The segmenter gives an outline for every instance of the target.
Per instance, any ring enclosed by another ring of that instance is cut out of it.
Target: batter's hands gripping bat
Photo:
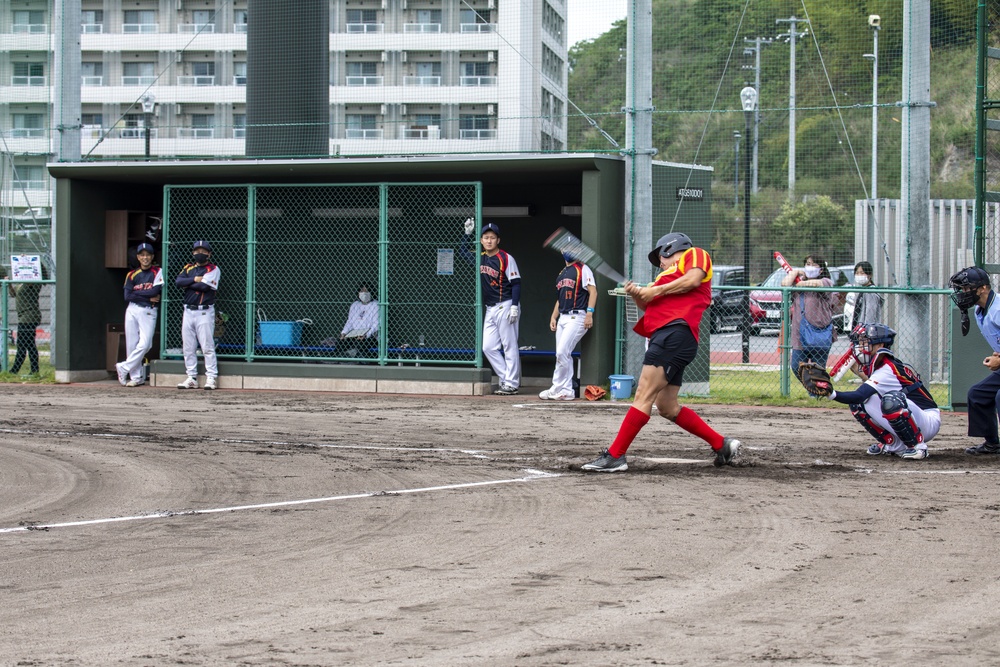
[[[774,251],[773,255],[775,259],[780,265],[788,274],[792,274],[794,271],[793,267],[786,261],[782,254],[778,251]],[[796,276],[795,283],[797,284],[801,280],[801,276]]]
[[[617,283],[623,284],[628,281],[625,277],[605,262],[603,258],[569,231],[564,228],[560,227],[545,240],[543,247],[552,249],[559,252],[568,254],[574,259],[582,261],[595,270]]]

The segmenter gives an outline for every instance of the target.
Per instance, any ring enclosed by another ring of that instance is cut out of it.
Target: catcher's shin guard
[[[849,407],[854,417],[863,427],[871,435],[878,441],[885,445],[893,444],[894,436],[892,432],[882,427],[872,419],[871,415],[866,411],[863,404],[851,404]]]
[[[905,393],[901,391],[893,391],[882,395],[881,406],[883,415],[903,443],[909,448],[914,448],[923,442],[923,436],[919,427],[914,420],[908,406]]]

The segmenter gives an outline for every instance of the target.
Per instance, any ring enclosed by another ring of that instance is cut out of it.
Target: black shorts
[[[643,361],[644,365],[663,368],[668,385],[682,386],[684,368],[695,359],[698,349],[698,343],[686,322],[668,324],[654,332],[649,341],[649,345]]]

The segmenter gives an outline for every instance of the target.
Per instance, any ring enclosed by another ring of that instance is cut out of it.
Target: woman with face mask
[[[833,341],[833,311],[840,305],[835,292],[801,292],[793,294],[791,306],[791,336],[792,344],[791,371],[796,373],[800,362],[811,361],[826,368],[828,355]],[[816,253],[805,257],[804,268],[793,269],[782,281],[782,286],[815,287],[832,287],[833,283],[825,260]]]
[[[858,324],[882,322],[882,311],[884,299],[882,295],[874,292],[849,292],[846,298],[844,308],[844,319],[847,331],[852,331]],[[855,284],[859,287],[874,287],[872,263],[866,261],[860,261],[855,266]]]
[[[379,304],[375,299],[368,283],[362,283],[358,286],[357,295],[357,300],[352,303],[349,309],[348,317],[336,342],[334,356],[373,358],[377,356],[379,320]]]

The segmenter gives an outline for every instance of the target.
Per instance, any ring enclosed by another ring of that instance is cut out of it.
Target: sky
[[[627,11],[626,0],[567,0],[568,16],[568,46],[571,47],[579,41],[596,38],[611,28],[612,24],[616,21],[626,17]]]

